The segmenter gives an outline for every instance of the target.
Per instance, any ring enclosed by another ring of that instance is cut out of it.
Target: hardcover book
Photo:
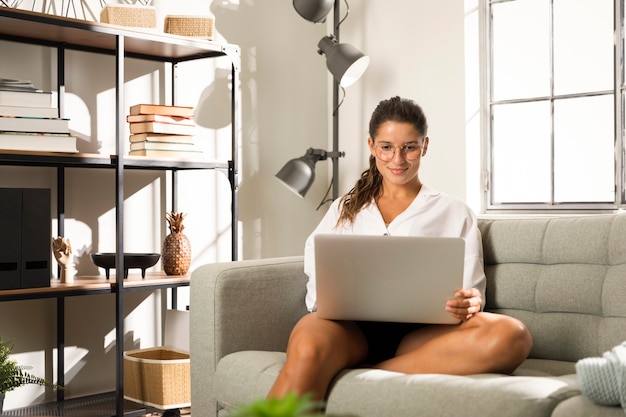
[[[52,93],[48,92],[20,91],[0,89],[0,105],[13,106],[22,106],[45,107],[52,107]]]
[[[140,133],[136,134],[130,135],[129,139],[131,143],[138,142],[148,141],[149,142],[168,142],[185,143],[189,143],[193,142],[193,136],[189,135],[173,135],[153,133]]]
[[[7,150],[28,151],[51,152],[77,153],[76,142],[77,138],[69,134],[37,133],[11,132],[0,132],[0,150]]]
[[[134,142],[130,144],[130,150],[152,149],[157,150],[176,150],[189,151],[194,150],[194,143],[188,142],[182,142],[178,143],[174,142],[162,142],[142,141],[140,142]]]
[[[57,118],[59,113],[57,108],[51,107],[20,106],[6,105],[0,105],[0,115],[7,116],[36,117],[51,118]]]
[[[157,133],[175,135],[193,135],[195,132],[195,126],[181,125],[157,122],[139,122],[135,123],[130,123],[130,130],[131,134],[144,133]]]
[[[130,115],[149,114],[154,114],[170,116],[184,117],[189,118],[193,117],[194,113],[194,107],[178,106],[161,105],[153,104],[138,104],[130,107]]]
[[[10,116],[0,115],[0,131],[36,132],[57,133],[69,133],[69,119],[61,118],[30,117],[28,116]]]
[[[131,150],[129,153],[130,156],[146,156],[159,158],[163,157],[172,158],[178,158],[182,159],[189,158],[198,158],[202,155],[201,151],[192,150],[188,151],[176,150],[169,150],[147,149],[141,149],[139,150]]]
[[[128,115],[126,119],[128,123],[139,122],[158,122],[175,124],[184,125],[194,126],[195,124],[193,118],[173,116],[162,115],[156,114],[140,114],[136,115]]]

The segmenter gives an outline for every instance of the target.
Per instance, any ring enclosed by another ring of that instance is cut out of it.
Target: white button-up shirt
[[[335,200],[324,217],[305,243],[304,271],[308,276],[306,304],[309,311],[316,311],[316,289],[314,247],[314,235],[327,233],[373,235],[447,237],[462,237],[465,241],[465,258],[463,284],[464,288],[477,288],[481,293],[484,307],[486,279],[484,272],[482,243],[475,213],[459,198],[441,193],[422,185],[420,192],[406,210],[398,215],[390,224],[386,225],[377,205],[373,202],[359,211],[352,225],[346,223],[336,227],[340,212],[339,199]]]

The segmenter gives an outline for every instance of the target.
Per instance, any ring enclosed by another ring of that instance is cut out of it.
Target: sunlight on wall
[[[465,8],[465,34],[464,38],[465,46],[465,127],[466,149],[466,193],[465,200],[475,213],[480,213],[482,209],[481,141],[481,123],[480,74],[479,43],[480,39],[479,24],[479,7],[478,0],[465,0],[464,4]]]
[[[80,372],[85,367],[87,360],[88,350],[77,346],[66,346],[64,349],[64,363],[65,385],[71,382]],[[54,354],[53,358],[54,362],[54,375],[56,375],[58,364],[56,360],[58,349],[53,349]]]
[[[160,253],[160,234],[161,216],[160,212],[161,182],[159,178],[146,184],[142,181],[132,181],[138,185],[134,188],[131,183],[125,185],[126,197],[124,203],[124,252],[131,252],[147,253],[156,252]],[[115,207],[111,207],[98,217],[98,235],[95,241],[99,243],[98,252],[114,252],[116,248],[116,212]],[[132,177],[141,176],[145,173],[131,173]],[[144,175],[146,180],[151,180],[151,174]],[[130,195],[132,189],[136,190]]]
[[[124,323],[124,329],[133,329],[125,334],[125,339],[124,350],[130,350],[151,347],[159,345],[162,339],[162,329],[160,323],[156,323],[150,322],[150,325],[146,325],[146,317],[159,317],[162,315],[161,302],[161,291],[155,291],[147,297],[135,308],[131,311],[126,313]],[[103,347],[106,352],[113,352],[116,345],[116,329],[111,327],[110,331],[103,336]]]
[[[80,139],[89,143],[92,134],[91,129],[92,119],[87,105],[84,100],[75,94],[69,93],[65,93],[65,117],[69,118],[69,127],[71,132],[79,138],[77,145],[79,151],[83,148],[80,143]]]

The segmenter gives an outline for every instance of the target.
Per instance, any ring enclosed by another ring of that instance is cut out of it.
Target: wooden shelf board
[[[225,45],[202,39],[162,33],[156,29],[144,28],[135,28],[96,22],[4,7],[0,7],[0,36],[7,38],[19,38],[25,41],[29,40],[35,43],[65,45],[69,47],[107,51],[113,53],[116,49],[117,36],[123,36],[125,40],[124,49],[127,54],[150,57],[166,61],[175,60],[191,59],[204,56],[208,57],[226,55],[226,49],[236,47],[235,45]]]
[[[20,300],[42,298],[51,298],[81,295],[90,295],[100,293],[111,293],[117,290],[117,281],[113,270],[109,280],[104,276],[81,276],[75,277],[73,283],[62,283],[56,278],[51,279],[49,287],[45,287],[5,290],[0,290],[0,301]],[[167,275],[163,272],[147,272],[145,278],[142,278],[140,272],[135,272],[132,268],[124,282],[124,288],[137,290],[144,289],[155,289],[188,286],[190,285],[190,279],[189,275],[179,276],[171,276]]]
[[[95,168],[112,168],[116,167],[118,156],[112,155],[85,153],[64,153],[9,150],[0,150],[0,162],[5,165],[56,166]],[[174,169],[228,169],[229,161],[212,160],[201,158],[186,159],[174,158],[154,158],[139,156],[124,156],[122,160],[126,168],[131,169],[165,170]]]

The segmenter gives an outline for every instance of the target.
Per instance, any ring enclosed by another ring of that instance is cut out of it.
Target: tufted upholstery
[[[626,215],[609,215],[567,218],[511,220],[484,220],[479,223],[482,232],[487,283],[487,309],[515,317],[524,322],[533,336],[532,358],[574,361],[589,356],[598,356],[626,339]]]

